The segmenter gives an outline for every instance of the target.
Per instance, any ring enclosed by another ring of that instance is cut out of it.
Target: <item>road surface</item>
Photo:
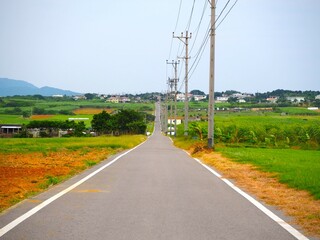
[[[159,116],[157,116],[155,133],[145,143],[123,156],[116,156],[95,167],[48,191],[22,203],[0,216],[0,239],[10,239],[14,240],[25,239],[39,240],[54,239],[69,239],[113,240],[128,239],[133,240],[170,239],[179,240],[226,239],[231,240],[268,239],[286,240],[296,238],[241,195],[181,150],[174,147],[170,139],[160,134],[159,126]],[[89,178],[82,183],[77,182],[85,177]],[[64,190],[72,185],[71,189]]]

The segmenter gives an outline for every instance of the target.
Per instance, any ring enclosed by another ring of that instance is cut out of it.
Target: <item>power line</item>
[[[180,0],[179,8],[178,12],[178,16],[176,22],[175,28],[174,30],[175,32],[178,24],[178,23],[180,15],[182,3],[182,0]]]
[[[178,13],[175,26],[174,31],[174,32],[176,31],[180,16],[181,8],[182,4],[182,0],[180,0],[179,9],[178,8]],[[170,52],[169,50],[169,55],[168,59],[172,58],[171,57],[172,48],[173,44],[173,38],[171,41]]]
[[[224,11],[230,2],[230,0],[228,0],[224,7],[220,13],[217,18],[216,18],[214,23],[216,24],[219,19],[222,15]]]
[[[195,0],[193,2],[193,3],[190,16],[189,21],[185,30],[185,31],[189,30],[190,27],[193,14],[195,4]]]
[[[191,53],[195,45],[198,35],[199,31],[204,15],[205,11],[207,7],[208,2],[205,0],[204,3],[204,5],[201,17],[200,18],[199,24],[198,25],[194,32],[195,33],[195,37],[193,43],[191,47],[190,53]]]
[[[192,65],[191,66],[189,71],[192,71],[189,78],[190,80],[200,61],[206,45],[208,41],[210,32],[208,27],[208,29],[206,35],[203,42],[200,47],[197,53],[194,61]],[[215,29],[216,30],[226,18],[229,14],[238,1],[239,0],[236,0],[234,3],[223,18],[220,22]],[[215,25],[216,24],[218,20],[222,15],[222,14],[228,5],[230,1],[231,0],[228,0],[223,9],[220,13],[218,17],[215,21]]]
[[[239,0],[236,0],[227,13],[217,26],[216,29],[218,28],[228,15],[231,11],[238,1]]]

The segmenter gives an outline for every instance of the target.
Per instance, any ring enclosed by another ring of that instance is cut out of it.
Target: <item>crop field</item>
[[[320,149],[320,118],[317,116],[291,116],[269,115],[259,115],[217,114],[215,117],[215,143],[236,144],[260,147],[271,147],[286,148],[295,147],[305,149]],[[196,122],[190,123],[189,130],[190,137],[198,139],[201,138],[200,134],[205,138],[207,135],[207,130],[208,126],[207,122]],[[183,135],[183,125],[179,125],[177,133],[179,137]]]
[[[73,111],[73,113],[77,115],[81,115],[98,114],[102,112],[103,111],[105,111],[110,114],[111,113],[116,109],[104,108],[80,108]]]
[[[79,138],[45,138],[23,139],[19,138],[3,139],[0,138],[0,212],[20,201],[64,180],[77,173],[100,162],[109,156],[125,149],[131,148],[137,145],[147,138],[141,135],[137,136],[133,136],[111,137]]]
[[[5,100],[6,105],[0,107],[0,124],[27,124],[33,120],[46,120],[57,121],[55,120],[65,121],[71,118],[88,118],[88,120],[83,120],[87,128],[91,127],[91,122],[93,115],[102,112],[104,109],[108,114],[120,109],[133,110],[153,114],[154,112],[154,103],[112,103],[97,99],[93,100],[80,100],[76,101],[72,100],[50,99],[25,99],[21,96],[16,98],[12,97]]]
[[[0,124],[26,124],[31,121],[30,120],[22,117],[21,115],[16,115],[4,114],[0,114]]]

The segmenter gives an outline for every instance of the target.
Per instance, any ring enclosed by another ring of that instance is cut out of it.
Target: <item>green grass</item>
[[[318,115],[319,117],[320,113],[319,112],[311,110],[306,109],[308,108],[298,107],[280,107],[278,111],[288,113],[286,114],[293,115]]]
[[[139,135],[131,135],[129,136],[124,136],[114,137],[110,136],[104,137],[105,136],[86,138],[88,137],[73,138],[75,137],[67,138],[30,138],[26,139],[20,138],[0,138],[0,153],[24,153],[41,152],[45,154],[51,151],[57,152],[56,151],[67,149],[68,150],[76,150],[86,148],[109,148],[114,149],[118,148],[125,149],[131,148],[140,143],[145,139],[145,136]]]
[[[245,148],[219,148],[216,150],[220,152],[225,156],[241,163],[249,163],[255,165],[260,169],[267,172],[275,173],[281,182],[288,184],[288,186],[298,189],[309,191],[316,199],[320,199],[320,151],[297,150],[285,149],[267,149]]]
[[[14,115],[0,114],[0,124],[26,124],[30,122],[30,120],[28,119],[23,118],[21,115]]]

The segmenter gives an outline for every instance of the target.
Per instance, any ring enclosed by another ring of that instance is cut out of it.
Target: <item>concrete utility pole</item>
[[[175,89],[174,94],[174,103],[175,107],[174,112],[174,135],[176,138],[176,134],[177,126],[176,128],[177,122],[177,84],[178,80],[177,73],[177,65],[181,62],[172,60],[172,62],[170,63],[168,63],[168,59],[167,62],[167,64],[171,64],[174,68],[174,71],[175,75],[174,79],[170,79],[169,77],[169,82],[172,82],[174,86]],[[172,121],[172,119],[170,122],[171,125]],[[171,110],[172,112],[172,109]]]
[[[172,104],[173,102],[172,95],[174,83],[174,80],[169,78],[168,79],[168,85],[170,90],[169,94],[170,93],[169,97],[170,103],[170,132],[169,130],[170,134],[171,135],[172,120],[173,116],[173,108]]]
[[[214,72],[215,62],[215,13],[216,5],[215,0],[211,0],[211,21],[210,42],[210,66],[209,87],[209,96],[208,117],[208,148],[212,148],[214,149],[214,99],[214,78],[215,70]]]
[[[188,59],[190,58],[188,54],[189,54],[188,48],[189,42],[188,40],[191,39],[192,35],[192,33],[188,34],[188,31],[186,31],[186,33],[185,37],[183,33],[181,33],[181,36],[175,36],[173,31],[173,38],[177,38],[182,41],[185,45],[186,51],[184,59],[185,59],[185,107],[184,114],[185,112],[184,127],[184,135],[187,136],[188,134],[188,119],[189,113],[188,94]]]
[[[164,131],[167,136],[168,128],[168,96],[169,88],[168,88],[166,96],[165,105],[165,109],[164,116],[165,114],[164,119],[165,117],[164,123],[164,127],[165,131]]]

